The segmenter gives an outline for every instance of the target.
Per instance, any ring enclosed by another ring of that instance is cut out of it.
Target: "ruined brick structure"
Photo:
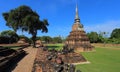
[[[93,48],[93,46],[91,46],[90,42],[87,36],[85,30],[84,32],[83,26],[80,21],[80,19],[78,13],[78,8],[76,5],[76,10],[75,21],[72,27],[72,31],[71,31],[69,36],[68,36],[66,41],[65,44],[66,44],[70,47],[68,48],[73,48],[78,51],[91,51]]]

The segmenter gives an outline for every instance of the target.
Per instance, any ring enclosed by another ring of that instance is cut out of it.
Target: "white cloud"
[[[85,31],[89,32],[94,31],[99,32],[99,31],[103,32],[107,32],[111,33],[113,29],[118,28],[120,28],[120,20],[110,20],[112,21],[107,21],[102,23],[94,24],[90,25],[92,26],[87,26],[83,27],[85,28]]]

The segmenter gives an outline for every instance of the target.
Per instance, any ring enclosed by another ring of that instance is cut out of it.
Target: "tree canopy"
[[[2,31],[0,35],[1,36],[11,37],[14,36],[19,36],[16,34],[17,33],[11,30],[5,30],[7,31]]]
[[[110,36],[111,40],[113,38],[120,39],[120,28],[117,28],[113,30],[111,34],[111,38]]]
[[[18,41],[19,37],[16,33],[15,31],[9,30],[5,30],[7,31],[2,31],[0,35],[1,39],[1,44],[3,41],[2,40],[2,39],[7,41],[8,42],[4,42],[5,43],[9,42],[7,43],[13,43]],[[5,39],[5,38],[6,38],[7,39]]]
[[[34,11],[29,7],[24,5],[22,6],[21,6],[17,8],[10,10],[10,12],[3,13],[3,16],[6,22],[6,25],[13,29],[15,31],[19,30],[26,31],[33,36],[32,37],[34,47],[35,47],[35,43],[37,32],[37,30],[41,30],[43,32],[48,32],[47,26],[49,25],[47,19],[45,19],[42,21],[40,20],[40,16]]]
[[[97,32],[89,32],[91,33],[87,33],[87,35],[90,40],[90,42],[95,43],[98,41],[98,36]]]

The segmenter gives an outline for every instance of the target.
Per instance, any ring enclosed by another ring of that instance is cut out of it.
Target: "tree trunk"
[[[33,35],[32,38],[33,44],[33,48],[36,48],[36,42],[35,44],[36,40],[36,35]]]

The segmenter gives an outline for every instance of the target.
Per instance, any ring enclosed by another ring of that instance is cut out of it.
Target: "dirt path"
[[[18,63],[16,67],[12,72],[31,72],[32,70],[32,68],[37,51],[37,48],[28,47],[28,48],[23,49],[28,53],[19,63]]]

